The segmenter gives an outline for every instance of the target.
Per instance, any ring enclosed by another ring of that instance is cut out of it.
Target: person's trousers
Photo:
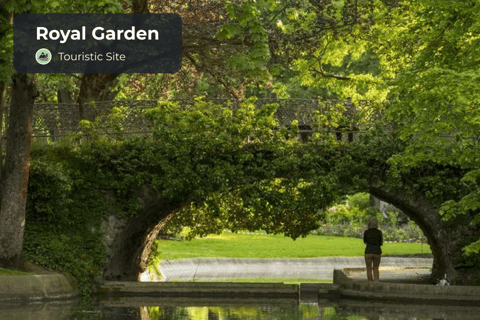
[[[365,254],[366,269],[368,282],[369,281],[379,281],[379,267],[381,259],[381,255],[379,254]],[[372,270],[373,272],[373,278],[372,275]]]

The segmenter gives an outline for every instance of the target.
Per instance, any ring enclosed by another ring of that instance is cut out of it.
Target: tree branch
[[[220,77],[213,71],[209,68],[204,65],[199,65],[191,55],[185,52],[184,53],[185,57],[193,64],[193,66],[199,70],[203,70],[210,74],[215,80],[216,81],[225,87],[225,89],[229,92],[237,99],[239,98],[231,88],[231,86],[226,82],[222,81]]]
[[[337,75],[331,74],[327,74],[322,71],[320,71],[316,69],[310,69],[310,71],[312,71],[320,75],[325,78],[333,78],[338,80],[347,81],[352,79],[349,77]]]

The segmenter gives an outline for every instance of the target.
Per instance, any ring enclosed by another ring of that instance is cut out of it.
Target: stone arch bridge
[[[153,193],[145,197],[144,206],[138,214],[125,223],[111,220],[109,225],[117,231],[112,234],[113,240],[109,243],[110,254],[104,270],[105,279],[137,280],[141,272],[145,271],[152,243],[165,223],[186,204],[169,201],[160,194]],[[422,195],[413,197],[389,190],[388,186],[379,188],[377,184],[383,177],[372,176],[368,191],[379,199],[392,204],[400,209],[422,229],[434,254],[436,264],[435,271],[439,274],[448,273],[451,279],[460,279],[467,274],[454,268],[458,260],[451,255],[455,252],[459,252],[464,244],[460,242],[452,242],[452,239],[461,239],[466,233],[478,237],[480,231],[470,227],[468,221],[463,222],[453,230],[446,222],[442,221],[437,208],[426,202]],[[83,118],[91,119],[97,116],[106,115],[114,107],[119,107],[127,114],[124,126],[126,134],[148,134],[148,121],[142,114],[143,110],[158,106],[157,101],[112,101],[95,103],[87,110],[83,110],[83,117],[80,117],[79,105],[73,104],[36,104],[34,110],[34,137],[54,140],[62,136],[79,130],[78,122]],[[261,99],[257,101],[258,108],[264,104],[276,102],[279,106],[276,115],[281,126],[288,126],[294,119],[298,120],[300,129],[310,133],[314,128],[314,113],[326,114],[330,112],[344,112],[348,109],[345,102],[340,101],[309,99]],[[381,119],[381,108],[369,102],[359,102],[354,107],[354,112],[361,121],[361,130]],[[213,102],[235,110],[239,106],[239,102],[235,100],[214,99]],[[187,107],[193,101],[185,100],[176,100]],[[109,128],[103,128],[105,133],[109,135]],[[382,175],[380,167],[375,174]],[[467,273],[473,275],[479,268]],[[335,132],[336,128],[327,129]],[[353,160],[360,162],[361,158]],[[352,153],[352,157],[358,156]]]

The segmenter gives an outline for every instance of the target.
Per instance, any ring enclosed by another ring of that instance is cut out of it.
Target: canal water
[[[235,300],[225,301],[197,299],[169,299],[142,297],[130,297],[105,300],[96,300],[87,304],[79,301],[20,304],[0,304],[0,320],[59,320],[63,319],[74,320],[222,320],[242,320],[246,319],[257,320],[301,320],[305,319],[340,320],[433,320],[441,319],[450,320],[460,320],[480,319],[480,306],[471,305],[465,306],[438,304],[425,305],[421,304],[392,303],[358,300],[345,300],[310,302],[300,302],[293,300]]]

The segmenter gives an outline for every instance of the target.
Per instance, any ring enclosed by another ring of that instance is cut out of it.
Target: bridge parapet
[[[113,108],[120,108],[125,118],[122,123],[124,134],[135,134],[148,133],[149,120],[143,115],[144,111],[158,106],[158,100],[121,100],[117,101],[110,101],[92,102],[90,106],[82,110],[77,103],[39,103],[34,105],[33,136],[55,139],[80,130],[79,123],[81,119],[92,119],[110,114]],[[345,113],[346,102],[335,100],[307,99],[258,99],[256,103],[258,109],[265,104],[278,103],[276,114],[280,126],[289,126],[293,120],[297,120],[301,131],[313,132],[315,120],[315,115],[329,115]],[[371,124],[381,118],[381,108],[372,107],[372,101],[358,101],[355,106],[356,117],[364,124]],[[235,111],[239,109],[241,101],[232,99],[220,99],[216,98],[207,100]],[[177,102],[186,107],[195,103],[192,99],[175,99],[170,101]],[[104,129],[107,135],[110,129],[104,118],[100,123],[100,128]],[[8,105],[6,109],[8,115]],[[331,128],[334,132],[336,128]]]

